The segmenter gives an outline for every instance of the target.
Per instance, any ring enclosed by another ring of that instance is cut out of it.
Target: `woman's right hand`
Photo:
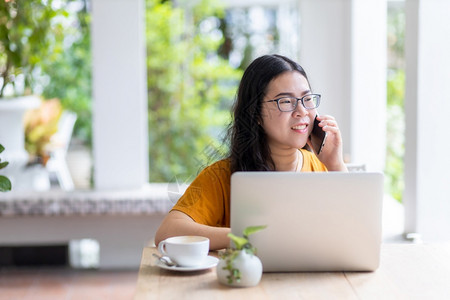
[[[348,171],[343,159],[342,140],[341,133],[335,118],[329,115],[322,115],[317,117],[317,120],[321,122],[317,125],[320,127],[327,133],[327,136],[323,147],[321,153],[317,156],[322,163],[326,166],[329,171]]]

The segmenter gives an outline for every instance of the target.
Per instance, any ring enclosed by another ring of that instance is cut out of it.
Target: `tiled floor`
[[[135,289],[137,281],[138,270],[128,271],[106,271],[84,270],[77,270],[59,267],[34,268],[0,269],[0,300],[30,299],[35,300],[43,299],[48,300],[58,299],[59,300],[80,299],[84,300],[95,299],[133,299]]]

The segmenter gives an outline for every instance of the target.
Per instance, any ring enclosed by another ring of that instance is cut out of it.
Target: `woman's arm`
[[[181,211],[172,210],[165,218],[157,231],[155,238],[155,242],[157,246],[162,240],[173,236],[190,235],[194,235],[208,237],[210,240],[210,250],[217,250],[225,248],[229,246],[230,239],[226,236],[230,233],[230,228],[209,226],[197,223],[187,215]]]

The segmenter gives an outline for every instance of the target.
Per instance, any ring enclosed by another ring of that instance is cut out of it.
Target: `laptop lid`
[[[257,256],[262,260],[264,272],[315,271],[374,271],[379,264],[381,237],[381,222],[383,191],[383,175],[379,173],[362,173],[325,172],[315,173],[276,172],[235,172],[231,178],[231,209],[230,222],[232,232],[237,235],[241,235],[244,228],[248,226],[267,225],[267,228],[250,236],[250,242],[258,249]]]

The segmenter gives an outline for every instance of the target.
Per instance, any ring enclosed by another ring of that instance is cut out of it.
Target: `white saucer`
[[[211,256],[207,256],[202,264],[198,266],[190,267],[172,266],[168,266],[159,260],[156,260],[156,266],[160,267],[160,268],[168,270],[185,272],[194,271],[205,270],[214,267],[218,264],[219,260],[218,258]]]

